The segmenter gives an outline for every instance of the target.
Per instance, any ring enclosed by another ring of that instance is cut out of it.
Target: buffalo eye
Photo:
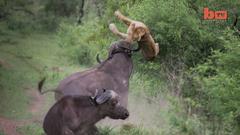
[[[119,102],[116,100],[115,100],[111,102],[111,105],[114,106]]]

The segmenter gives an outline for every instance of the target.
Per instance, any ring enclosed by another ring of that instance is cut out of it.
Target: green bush
[[[77,25],[64,23],[60,25],[60,27],[58,31],[58,40],[59,44],[62,48],[66,50],[66,54],[73,63],[77,63],[83,65],[92,65],[96,60],[96,54],[101,54],[99,55],[103,57],[105,56],[106,57],[107,52],[107,48],[110,46],[112,38],[106,38],[106,36],[110,34],[106,32],[106,30],[105,26],[98,25],[99,21],[96,20],[94,23],[94,21],[88,22],[87,21],[85,25]]]
[[[195,112],[203,116],[205,116],[210,123],[218,126],[209,126],[213,132],[217,131],[226,134],[232,134],[235,130],[226,130],[227,128],[232,129],[240,127],[239,126],[237,118],[240,113],[239,107],[240,103],[239,96],[239,89],[240,85],[239,78],[240,80],[239,72],[240,74],[239,65],[240,47],[239,45],[240,41],[238,37],[233,36],[233,31],[229,30],[226,30],[223,36],[218,38],[224,43],[224,51],[214,51],[214,55],[210,57],[206,63],[198,65],[197,67],[192,69],[191,72],[192,79],[187,82],[186,86],[192,85],[194,87],[190,88],[185,87],[184,96],[189,97],[199,106],[190,105],[196,110]],[[224,129],[223,127],[228,127]],[[191,92],[189,91],[191,88]]]
[[[200,18],[196,17],[196,14],[193,9],[189,8],[187,1],[180,1],[176,0],[176,1],[143,0],[127,10],[131,18],[142,21],[148,25],[154,37],[160,46],[160,51],[159,55],[160,55],[159,59],[166,61],[172,61],[174,64],[180,61],[190,67],[195,65],[205,60],[205,58],[211,54],[211,49],[217,48],[218,46],[217,40],[214,40],[213,36],[206,31],[200,27]]]
[[[109,127],[102,127],[100,128],[99,129],[100,135],[113,135],[115,133],[112,133],[112,131],[113,129]]]
[[[76,0],[70,0],[72,1],[64,0],[47,0],[45,3],[44,8],[46,12],[50,13],[54,13],[54,15],[61,16],[66,16],[68,17],[73,14],[77,12],[77,6],[79,5],[80,1]]]
[[[13,30],[11,31],[16,31],[18,30],[24,32],[28,32],[33,29],[34,25],[34,21],[26,19],[26,16],[23,14],[19,13],[8,17],[7,21],[7,25],[8,29]]]
[[[127,128],[115,129],[108,127],[102,127],[104,128],[100,128],[100,135],[148,135],[152,134],[150,135],[155,135],[154,133],[150,132],[145,129],[141,127],[135,127]]]

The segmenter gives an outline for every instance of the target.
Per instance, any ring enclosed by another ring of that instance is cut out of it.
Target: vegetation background
[[[0,0],[0,130],[0,135],[42,135],[43,131],[41,125],[44,115],[50,106],[55,102],[52,94],[39,96],[36,89],[38,81],[45,75],[48,79],[45,88],[55,88],[60,80],[70,74],[96,65],[95,55],[99,52],[102,58],[106,58],[108,48],[112,42],[118,40],[108,29],[108,24],[114,22],[122,31],[126,31],[126,27],[113,16],[114,11],[118,9],[131,18],[144,22],[150,29],[155,39],[160,44],[160,53],[154,61],[146,61],[140,53],[133,54],[134,72],[131,78],[129,102],[130,118],[123,122],[114,122],[106,121],[99,124],[101,135],[240,135],[240,22],[236,21],[240,18],[240,0],[234,0],[229,1],[223,0],[137,0],[47,0]],[[203,7],[207,7],[211,10],[228,10],[228,20],[203,20]]]

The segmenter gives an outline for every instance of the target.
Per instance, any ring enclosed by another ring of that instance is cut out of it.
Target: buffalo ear
[[[104,91],[104,92],[100,94],[95,97],[95,102],[100,105],[101,104],[105,103],[107,101],[112,98],[112,95],[110,91]]]

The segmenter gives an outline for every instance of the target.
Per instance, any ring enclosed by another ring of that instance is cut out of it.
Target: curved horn
[[[131,51],[136,52],[140,50],[141,48],[141,46],[139,44],[138,47],[135,49],[130,49]]]
[[[100,64],[103,62],[99,57],[99,52],[96,57],[97,62]]]
[[[95,97],[95,100],[97,104],[102,104],[106,102],[107,101],[112,98],[113,95],[111,91],[106,91],[104,92],[99,95]]]

